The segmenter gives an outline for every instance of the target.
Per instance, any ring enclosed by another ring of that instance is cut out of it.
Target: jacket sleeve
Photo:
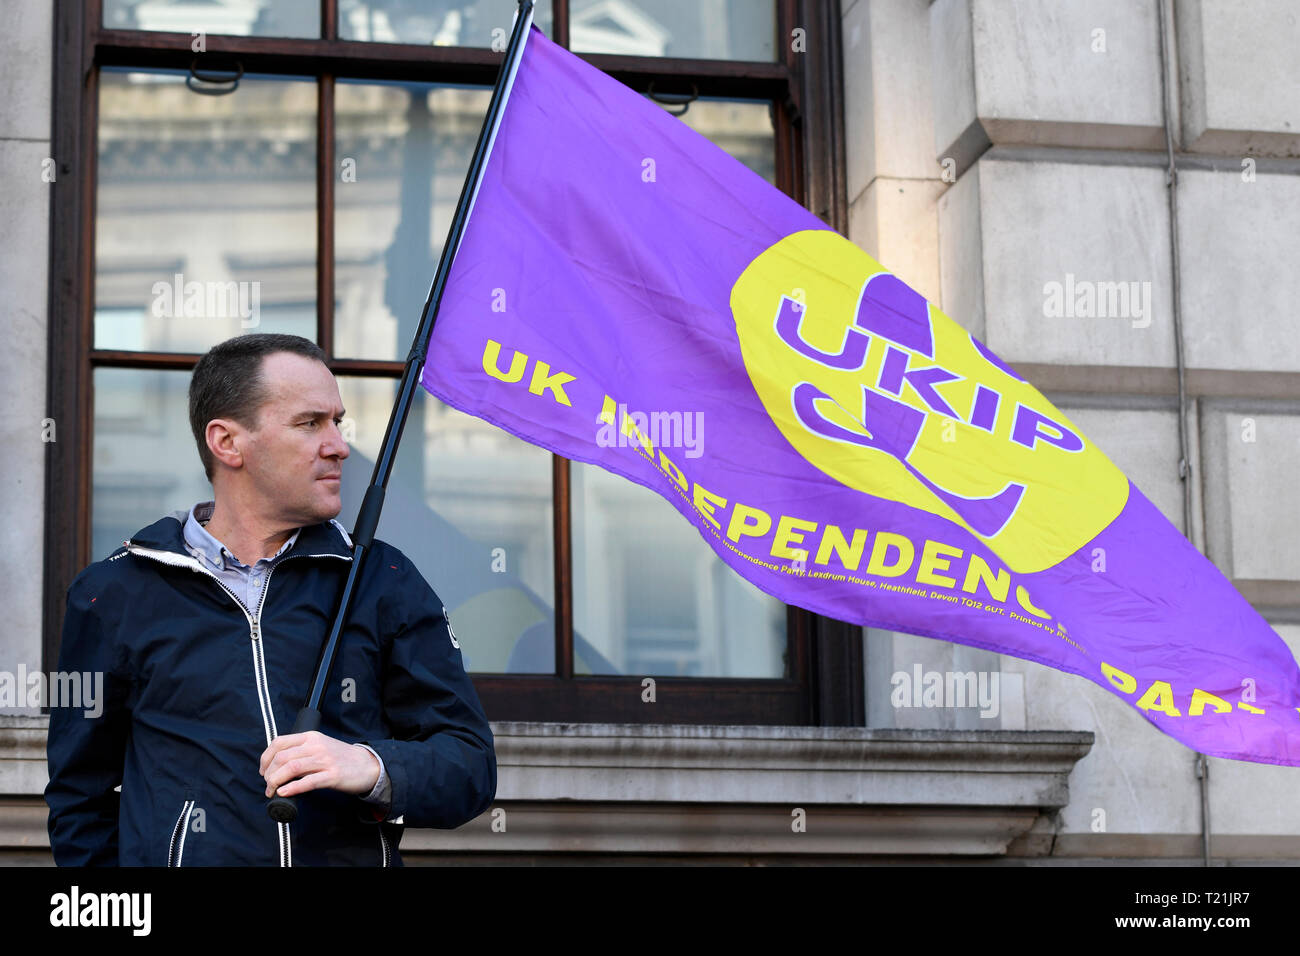
[[[98,701],[51,701],[47,754],[49,781],[44,793],[49,808],[48,831],[55,862],[60,866],[119,866],[118,841],[120,795],[114,788],[121,784],[130,717],[127,705],[129,682],[115,668],[113,644],[91,606],[93,597],[78,579],[68,591],[58,671],[85,675],[80,686],[94,688],[102,675]]]
[[[405,556],[377,559],[376,565],[397,564],[400,593],[385,588],[389,614],[380,617],[389,619],[392,636],[385,673],[381,677],[384,713],[394,737],[390,739],[362,741],[379,754],[391,782],[391,806],[386,819],[414,827],[455,828],[485,812],[496,795],[497,771],[493,735],[476,692],[468,676],[442,601]]]

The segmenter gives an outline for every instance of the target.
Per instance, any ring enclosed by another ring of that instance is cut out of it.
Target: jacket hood
[[[353,555],[352,540],[336,518],[313,525],[302,527],[296,541],[286,554],[331,554],[350,559]],[[174,512],[139,530],[124,545],[137,545],[149,548],[165,550],[188,556],[184,538],[184,523],[189,513],[188,509]]]

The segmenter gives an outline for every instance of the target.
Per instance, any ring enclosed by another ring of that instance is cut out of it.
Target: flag
[[[1228,582],[1073,423],[995,354],[875,260],[685,124],[532,30],[527,38],[432,330],[421,383],[440,400],[568,458],[598,465],[663,495],[735,572],[782,601],[845,621],[981,647],[1084,676],[1120,697],[1163,732],[1208,755],[1288,765],[1300,763],[1300,671],[1286,644]],[[688,420],[704,427],[692,446],[672,426]]]

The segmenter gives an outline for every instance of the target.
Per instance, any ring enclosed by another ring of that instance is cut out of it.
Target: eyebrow
[[[293,420],[296,420],[309,418],[313,419],[325,417],[335,417],[343,418],[346,414],[346,409],[340,409],[339,414],[335,416],[332,412],[323,410],[307,410],[297,413],[293,416]]]

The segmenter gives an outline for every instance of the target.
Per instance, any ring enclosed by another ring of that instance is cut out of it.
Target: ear
[[[237,421],[226,419],[214,419],[208,423],[205,432],[205,439],[209,450],[217,462],[233,469],[240,469],[244,465],[242,445],[246,431]]]

